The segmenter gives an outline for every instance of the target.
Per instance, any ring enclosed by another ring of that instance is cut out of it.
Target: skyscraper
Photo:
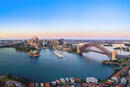
[[[60,39],[59,41],[59,45],[63,45],[64,43],[64,39]]]
[[[33,37],[29,40],[28,39],[28,44],[36,48],[39,48],[40,47],[40,43],[38,37],[35,36]]]

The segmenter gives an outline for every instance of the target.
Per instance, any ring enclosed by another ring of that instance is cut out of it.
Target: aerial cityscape
[[[130,8],[130,0],[1,0],[0,3],[0,87],[130,87],[130,19]]]

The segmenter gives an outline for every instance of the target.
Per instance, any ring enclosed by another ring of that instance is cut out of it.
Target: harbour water
[[[95,77],[98,79],[104,79],[110,76],[114,71],[111,66],[101,64],[102,59],[103,60],[107,60],[109,59],[107,56],[95,53],[84,53],[81,57],[81,55],[64,52],[63,53],[63,58],[59,58],[54,54],[53,50],[47,49],[45,49],[41,50],[40,54],[41,56],[37,58],[33,58],[31,57],[26,53],[21,52],[17,52],[14,48],[1,48],[0,51],[0,73],[3,74],[11,73],[16,76],[21,77],[25,77],[32,81],[37,82],[43,82],[52,81],[58,79],[62,78],[61,77],[65,78],[66,77],[72,77],[85,79],[87,77]]]

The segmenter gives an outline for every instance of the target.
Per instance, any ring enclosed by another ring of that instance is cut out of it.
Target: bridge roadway
[[[13,46],[13,44],[0,44],[0,48],[5,47]]]
[[[86,52],[90,52],[88,51],[93,52],[94,52],[107,55],[111,60],[112,56],[112,52],[106,48],[102,46],[98,45],[100,44],[94,43],[88,43],[86,44],[85,44],[79,48],[79,49],[81,53]],[[130,55],[117,55],[117,58],[120,59],[130,59]],[[98,51],[90,49],[86,49],[86,48],[90,48],[91,47],[95,47],[99,49],[101,51]]]
[[[130,59],[130,55],[117,55],[117,58],[120,59]]]

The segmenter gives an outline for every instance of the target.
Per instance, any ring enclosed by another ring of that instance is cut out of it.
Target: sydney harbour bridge
[[[93,43],[92,42],[90,43],[79,44],[77,47],[77,53],[80,54],[84,53],[93,52],[106,55],[108,56],[111,61],[112,57],[112,52],[106,48],[100,45],[101,44]],[[118,58],[130,58],[130,56],[124,55],[117,55]],[[92,49],[92,48],[96,48],[97,49]]]

